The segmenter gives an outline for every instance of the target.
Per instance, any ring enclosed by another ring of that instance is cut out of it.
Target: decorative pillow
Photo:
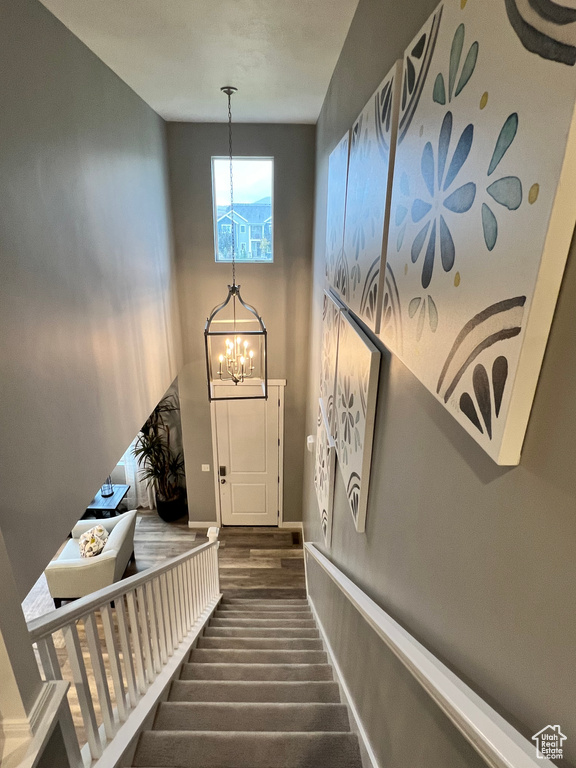
[[[95,556],[101,553],[105,545],[108,538],[108,531],[101,525],[97,525],[81,535],[79,539],[80,556],[86,558]]]

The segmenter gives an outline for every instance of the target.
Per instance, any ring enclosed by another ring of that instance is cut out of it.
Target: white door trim
[[[283,512],[283,495],[284,475],[283,471],[284,463],[284,389],[286,386],[286,379],[268,379],[268,386],[277,386],[279,395],[279,429],[278,427],[279,436],[278,459],[279,472],[278,495],[278,527],[284,527]],[[212,436],[213,470],[217,525],[222,526],[222,519],[220,495],[218,467],[218,455],[216,434],[216,420],[215,401],[210,401],[210,408],[211,428]],[[287,527],[291,527],[294,524],[289,523]],[[194,521],[195,528],[199,524]]]

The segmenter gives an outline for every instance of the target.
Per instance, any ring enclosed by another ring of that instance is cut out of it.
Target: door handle
[[[225,484],[226,482],[227,481],[223,478],[220,480],[221,484]]]

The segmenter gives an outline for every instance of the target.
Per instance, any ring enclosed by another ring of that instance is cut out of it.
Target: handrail
[[[63,667],[73,686],[67,695],[77,698],[80,717],[62,729],[71,768],[88,768],[93,764],[111,766],[108,755],[130,741],[151,706],[184,659],[190,645],[206,623],[221,597],[218,568],[218,528],[210,530],[210,541],[147,570],[78,600],[73,604],[28,623],[31,641],[37,647],[40,669],[46,681],[63,680]],[[66,663],[62,668],[62,653]]]
[[[210,548],[218,546],[218,542],[206,542],[200,545],[150,568],[76,600],[72,603],[30,621],[27,624],[32,643],[61,629],[66,625],[85,616],[85,615],[131,590],[143,585],[151,579],[171,570],[179,564],[187,561],[190,557]]]
[[[488,764],[493,768],[541,768],[541,761],[537,760],[535,747],[456,675],[370,598],[311,543],[305,543],[305,550],[324,570],[377,634],[420,684],[466,739]]]

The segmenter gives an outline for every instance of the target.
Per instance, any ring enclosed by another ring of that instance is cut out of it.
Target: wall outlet
[[[210,465],[208,464],[202,464],[201,466],[202,472],[209,472],[210,470]]]

